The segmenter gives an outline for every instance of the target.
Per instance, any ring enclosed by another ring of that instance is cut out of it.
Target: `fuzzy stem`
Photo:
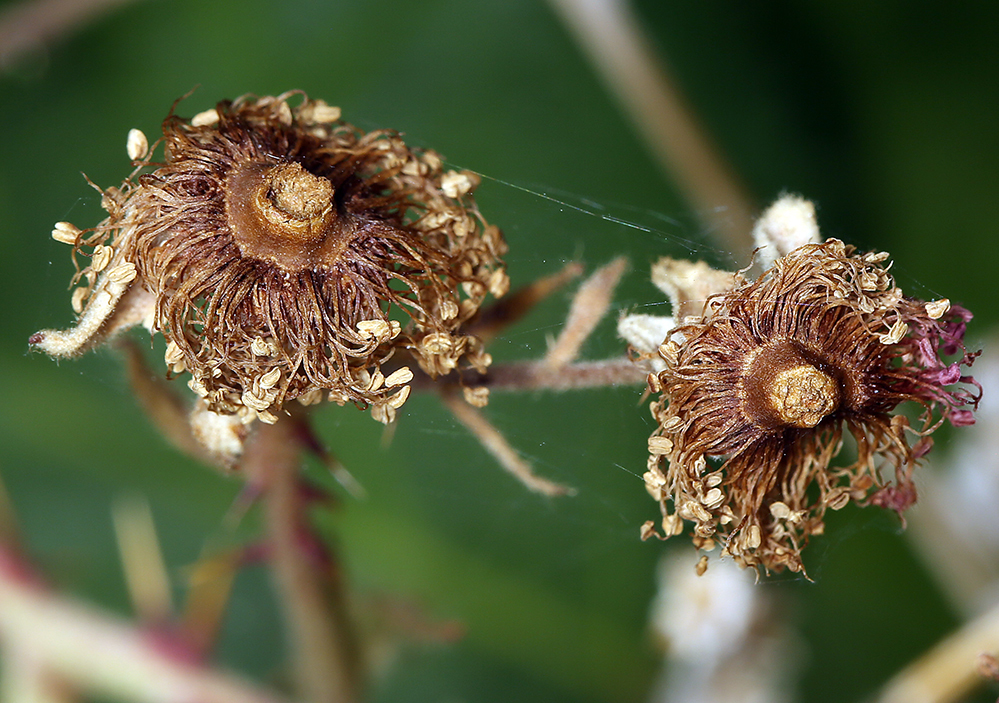
[[[540,390],[561,391],[624,385],[640,385],[646,383],[649,370],[626,356],[604,360],[575,363],[553,368],[546,360],[507,363],[493,366],[483,376],[470,371],[463,379],[464,385],[486,387],[499,391],[521,391]],[[439,387],[439,383],[419,374],[413,382],[414,390],[428,390]]]
[[[343,613],[336,610],[343,603],[332,597],[331,588],[335,585],[322,555],[311,553],[312,535],[304,524],[306,507],[299,480],[301,446],[297,439],[295,419],[283,419],[273,425],[261,424],[246,450],[243,468],[249,481],[260,488],[272,573],[288,628],[296,677],[300,694],[308,703],[347,703],[356,699],[357,676],[354,670],[355,654],[345,633]]]

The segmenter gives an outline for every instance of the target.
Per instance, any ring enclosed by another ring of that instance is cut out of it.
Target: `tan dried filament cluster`
[[[850,502],[881,505],[901,512],[916,499],[911,474],[915,462],[930,449],[930,435],[946,418],[956,425],[969,424],[980,394],[976,383],[960,370],[975,357],[964,350],[963,338],[968,312],[943,300],[927,304],[904,296],[887,270],[885,253],[861,255],[837,239],[799,247],[774,261],[773,267],[754,281],[733,277],[724,289],[709,297],[699,313],[682,317],[658,350],[662,371],[650,376],[652,391],[661,394],[650,406],[659,427],[649,441],[650,457],[645,479],[648,490],[661,505],[663,538],[680,534],[689,522],[696,547],[709,552],[718,545],[740,565],[802,572],[801,551],[811,536],[823,533],[825,511],[840,509]],[[856,457],[840,466],[832,464],[847,436],[852,438]],[[894,414],[902,403],[911,403],[919,415],[913,428],[904,414]],[[656,268],[692,270],[693,263],[667,261]],[[645,537],[657,534],[654,523],[643,527]]]
[[[126,148],[137,169],[120,187],[101,191],[108,218],[90,231],[60,222],[52,235],[91,259],[74,280],[73,307],[80,315],[76,328],[64,332],[47,330],[32,336],[32,344],[54,356],[77,355],[127,327],[140,323],[166,337],[166,362],[173,373],[191,372],[190,385],[210,411],[272,422],[288,400],[312,404],[322,399],[371,407],[375,418],[388,423],[408,396],[412,370],[393,360],[393,373],[381,369],[401,349],[431,376],[446,374],[462,361],[482,372],[491,362],[479,339],[460,331],[490,293],[500,297],[509,286],[501,258],[507,248],[498,229],[485,223],[471,195],[479,180],[473,173],[445,171],[437,153],[410,149],[394,131],[363,132],[340,120],[340,110],[296,92],[274,97],[245,96],[185,120],[171,113],[163,123],[163,162],[154,162],[144,135],[133,129]]]

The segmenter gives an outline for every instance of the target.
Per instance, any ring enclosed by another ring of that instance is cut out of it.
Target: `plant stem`
[[[309,703],[349,702],[356,699],[358,680],[355,669],[356,653],[346,632],[342,600],[335,597],[336,585],[329,563],[329,557],[306,524],[306,502],[299,480],[301,445],[296,438],[296,418],[283,418],[274,425],[261,423],[247,447],[243,468],[249,481],[260,487],[272,574],[287,625],[300,696]]]
[[[550,0],[553,6],[595,66],[609,90],[622,105],[668,178],[675,181],[688,199],[698,210],[716,236],[719,244],[732,252],[737,261],[747,260],[752,247],[750,232],[754,207],[743,186],[681,94],[631,8],[625,0]]]
[[[154,631],[142,630],[98,610],[57,595],[38,580],[17,552],[8,545],[0,544],[0,638],[6,663],[33,661],[37,674],[20,668],[23,676],[43,676],[48,681],[8,680],[10,669],[5,671],[5,694],[22,693],[28,685],[35,694],[38,686],[48,686],[60,682],[69,688],[99,697],[150,703],[279,703],[284,700],[235,677],[212,670],[196,661]],[[45,688],[53,696],[55,689]]]
[[[984,680],[977,667],[979,655],[999,651],[999,605],[996,605],[942,641],[895,676],[884,689],[877,703],[950,703],[964,699],[975,686]]]
[[[463,385],[482,386],[498,391],[525,391],[540,390],[561,391],[624,385],[640,385],[646,383],[649,369],[625,356],[603,360],[579,362],[553,368],[546,360],[513,362],[494,365],[483,375],[468,371],[463,378]],[[435,388],[435,382],[422,374],[413,379],[414,390],[429,390]]]

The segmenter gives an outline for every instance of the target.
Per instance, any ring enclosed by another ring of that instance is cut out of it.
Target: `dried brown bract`
[[[409,149],[397,133],[381,129],[367,134],[340,120],[340,110],[295,92],[275,97],[242,97],[185,120],[171,113],[163,123],[164,161],[154,162],[145,137],[134,129],[126,145],[137,171],[119,187],[101,191],[108,219],[86,232],[60,222],[52,235],[92,258],[74,279],[73,305],[80,315],[76,328],[65,332],[47,330],[32,336],[32,344],[54,356],[74,356],[132,325],[142,324],[166,337],[166,361],[173,373],[191,372],[189,384],[212,412],[272,422],[285,403],[295,398],[307,405],[322,399],[371,407],[375,418],[387,423],[408,396],[412,372],[404,366],[385,376],[381,367],[401,348],[430,376],[446,374],[462,361],[481,372],[491,363],[478,338],[462,333],[460,327],[476,314],[487,294],[503,295],[508,284],[501,260],[506,247],[498,229],[485,223],[470,195],[479,182],[475,174],[443,170],[441,158],[434,152]]]
[[[822,534],[826,509],[840,509],[851,501],[888,507],[900,513],[917,498],[911,470],[931,446],[930,434],[946,419],[956,426],[970,424],[981,393],[978,384],[960,370],[974,360],[962,343],[969,312],[944,300],[926,303],[904,296],[887,270],[885,253],[861,255],[837,239],[796,247],[756,280],[735,279],[728,289],[708,297],[701,314],[685,317],[657,350],[662,370],[649,376],[652,391],[661,394],[650,406],[659,427],[649,441],[648,490],[661,504],[664,537],[682,533],[684,521],[692,523],[695,546],[708,552],[718,544],[741,565],[802,572],[801,551],[811,535]],[[842,466],[832,464],[844,445],[844,435],[852,436],[856,457]],[[919,418],[911,425],[903,409],[909,404]],[[656,530],[649,522],[642,535],[652,537]]]

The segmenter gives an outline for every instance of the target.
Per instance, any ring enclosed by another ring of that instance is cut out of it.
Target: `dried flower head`
[[[137,323],[165,336],[166,362],[173,373],[191,372],[189,384],[212,412],[271,422],[289,399],[311,404],[323,398],[370,407],[376,418],[387,423],[407,398],[412,371],[404,366],[385,376],[381,366],[401,348],[431,376],[446,374],[463,359],[481,372],[491,361],[477,338],[462,333],[459,328],[475,315],[487,294],[502,295],[509,285],[500,258],[506,247],[498,229],[485,223],[470,195],[479,181],[473,173],[444,171],[439,154],[409,149],[397,133],[384,130],[365,133],[340,120],[340,110],[295,92],[275,97],[241,97],[185,120],[171,113],[163,123],[164,162],[155,163],[143,133],[130,131],[126,148],[137,169],[120,187],[101,191],[108,219],[85,232],[68,223],[57,224],[52,236],[90,258],[90,264],[76,273],[73,305],[80,316],[76,327],[66,332],[47,330],[32,336],[31,344],[54,356],[74,356]]]
[[[966,352],[962,338],[971,313],[944,300],[927,303],[904,296],[889,273],[885,253],[863,254],[837,240],[802,245],[775,259],[772,267],[754,281],[734,277],[728,287],[708,297],[700,314],[684,317],[657,350],[662,370],[649,376],[653,392],[662,394],[650,407],[659,427],[649,441],[648,490],[661,505],[664,537],[682,533],[685,520],[693,524],[694,544],[708,552],[718,543],[741,565],[802,571],[800,553],[811,535],[822,534],[826,509],[840,509],[850,502],[879,505],[901,512],[916,499],[912,473],[915,462],[931,448],[930,434],[946,420],[957,426],[971,424],[981,387],[960,370],[977,356]],[[839,467],[832,464],[844,443],[844,427],[855,445],[856,460]],[[909,404],[918,418],[911,427],[908,414],[895,414]],[[642,530],[646,538],[656,532],[649,522]]]

